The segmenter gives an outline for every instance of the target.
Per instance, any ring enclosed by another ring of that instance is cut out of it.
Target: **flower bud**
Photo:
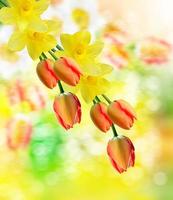
[[[58,76],[56,75],[53,69],[53,64],[54,64],[52,60],[50,59],[45,59],[47,60],[40,61],[37,66],[37,73],[39,78],[45,86],[46,86],[51,89],[55,87],[57,85],[57,81],[59,80]]]
[[[73,127],[74,124],[79,123],[80,123],[81,119],[81,105],[76,95],[75,95],[71,93],[62,93],[55,98],[53,106],[55,113],[59,122],[65,129],[69,129]]]
[[[9,148],[14,149],[18,149],[18,148],[27,146],[30,141],[32,132],[32,126],[28,119],[27,119],[23,116],[17,116],[17,117],[9,121],[6,128],[7,128],[7,144]]]
[[[133,125],[134,121],[135,118],[136,120],[136,115],[134,110],[129,103],[123,100],[119,100],[112,102],[108,107],[108,114],[113,122],[122,128],[126,129],[130,129]]]
[[[114,168],[120,173],[122,173],[128,169],[126,168],[132,167],[134,166],[135,158],[135,149],[130,139],[124,136],[117,136],[119,137],[115,137],[108,142],[107,151],[109,157]]]
[[[109,130],[112,124],[112,122],[110,118],[107,113],[107,105],[105,103],[101,102],[94,104],[91,109],[90,111],[90,115],[92,120],[96,127],[100,129],[101,131],[106,132]]]
[[[68,57],[62,57],[60,58],[55,62],[54,66],[54,70],[58,77],[63,81],[68,84],[72,86],[74,86],[79,82],[81,73],[78,65],[74,60]]]

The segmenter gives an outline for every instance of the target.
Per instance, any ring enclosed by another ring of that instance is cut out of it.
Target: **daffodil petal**
[[[38,58],[42,52],[45,52],[49,50],[55,46],[56,44],[56,39],[52,36],[45,33],[46,34],[41,37],[43,37],[40,41],[39,39],[31,42],[28,42],[27,45],[28,52],[31,58],[34,60]],[[42,34],[44,34],[43,32]]]
[[[12,13],[13,8],[8,8],[4,7],[0,9],[0,21],[5,24],[12,24],[14,21],[14,16],[13,11]]]
[[[36,1],[35,8],[35,9],[37,13],[37,14],[41,14],[48,8],[49,4],[49,0],[38,0],[40,1]]]
[[[98,75],[102,75],[102,76],[112,72],[113,69],[112,66],[111,66],[107,64],[101,63],[97,63],[95,66],[96,69],[97,67],[98,71]]]
[[[45,35],[43,43],[44,42],[45,43],[43,47],[42,46],[43,50],[43,51],[47,51],[51,49],[56,46],[57,41],[56,40],[52,35],[47,35],[49,34]]]
[[[27,46],[28,53],[33,60],[35,60],[39,57],[42,52],[40,48],[38,48],[38,46],[34,43],[28,43]]]
[[[62,26],[62,21],[59,19],[55,19],[57,20],[45,20],[46,23],[48,27],[48,32],[51,34],[56,36],[56,35],[60,33]]]
[[[46,21],[41,20],[40,18],[36,18],[33,22],[32,20],[32,24],[31,22],[28,27],[30,28],[28,29],[38,32],[47,32],[48,31],[48,27]]]
[[[92,101],[96,95],[101,95],[99,94],[107,93],[105,92],[109,89],[110,85],[110,82],[107,80],[101,77],[91,76],[83,76],[80,81],[79,85],[81,92],[81,94],[84,99],[87,103]]]
[[[90,32],[86,31],[80,31],[76,33],[73,35],[75,41],[79,41],[85,44],[89,44],[91,39],[91,35]]]
[[[9,40],[8,45],[9,49],[13,51],[18,51],[22,50],[25,46],[26,42],[26,37],[24,33],[22,32],[23,33],[19,32],[14,32],[11,36]]]
[[[63,46],[65,50],[69,52],[73,50],[72,49],[74,45],[75,40],[74,42],[73,39],[72,35],[68,34],[61,34],[60,38],[62,46]]]
[[[103,48],[104,45],[103,42],[98,41],[88,47],[87,51],[87,55],[93,58],[97,57],[101,52]]]

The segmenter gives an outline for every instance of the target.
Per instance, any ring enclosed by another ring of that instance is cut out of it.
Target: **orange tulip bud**
[[[121,173],[127,170],[127,168],[132,167],[134,166],[135,158],[135,149],[131,141],[128,137],[122,136],[117,136],[119,137],[115,137],[108,142],[107,151],[109,157],[114,168],[120,173]]]
[[[108,107],[108,114],[113,122],[122,128],[126,129],[130,129],[133,125],[134,121],[135,118],[136,120],[136,115],[134,110],[129,103],[123,100],[119,100],[112,102]]]
[[[80,78],[80,76],[82,73],[80,72],[78,64],[72,59],[67,57],[62,57],[60,58],[55,62],[54,67],[55,72],[60,79],[66,83],[70,85],[74,86],[79,82]]]
[[[27,146],[30,141],[32,132],[32,126],[30,122],[26,119],[25,118],[25,117],[20,116],[18,117],[13,119],[8,122],[6,129],[7,127],[7,144],[9,148],[14,149],[18,149],[18,148]]]
[[[53,106],[55,113],[59,122],[65,129],[69,129],[73,127],[74,124],[79,123],[80,123],[81,119],[81,105],[78,99],[74,94],[70,93],[61,93],[60,95],[55,98]]]
[[[99,102],[92,106],[91,110],[90,111],[90,115],[93,122],[96,126],[98,128],[102,131],[105,132],[107,132],[110,128],[112,124],[112,122],[110,118],[107,113],[107,105],[105,103],[101,102]]]
[[[51,89],[55,87],[57,85],[57,81],[59,80],[58,76],[56,75],[53,69],[53,64],[54,64],[52,60],[50,59],[45,59],[47,60],[40,61],[37,66],[37,73],[39,78],[45,86],[46,86]]]

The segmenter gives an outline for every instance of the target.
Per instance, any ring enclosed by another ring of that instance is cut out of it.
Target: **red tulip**
[[[81,119],[81,105],[78,99],[74,94],[70,93],[63,93],[61,94],[55,98],[53,106],[55,113],[59,122],[65,129],[69,129],[73,127],[74,124],[79,123],[80,123]]]
[[[102,131],[105,132],[107,132],[110,128],[112,124],[112,122],[110,118],[107,113],[107,105],[105,103],[101,102],[99,102],[92,106],[91,110],[90,111],[90,115],[93,122],[96,126],[98,128]]]
[[[57,81],[59,80],[58,76],[56,75],[53,69],[53,65],[54,65],[53,61],[50,59],[45,59],[47,60],[40,61],[37,66],[37,73],[39,78],[45,86],[46,86],[51,89],[55,87],[57,85]]]
[[[68,57],[62,57],[60,58],[55,62],[54,67],[55,72],[60,79],[66,83],[70,85],[74,86],[79,82],[81,74],[83,74],[80,71],[78,64],[72,59]]]
[[[133,125],[134,121],[135,118],[136,120],[136,115],[134,110],[131,105],[127,102],[123,100],[119,100],[112,102],[108,107],[108,114],[113,122],[122,128],[126,129],[130,129]]]
[[[26,119],[23,117],[19,117],[12,119],[7,125],[7,144],[9,148],[14,149],[18,149],[18,148],[27,146],[30,141],[31,136],[32,132],[32,126],[30,122]]]
[[[112,164],[115,169],[120,173],[122,173],[128,169],[126,168],[132,167],[134,166],[135,160],[135,149],[130,139],[124,136],[117,136],[119,137],[115,137],[108,142],[107,151],[108,154]]]

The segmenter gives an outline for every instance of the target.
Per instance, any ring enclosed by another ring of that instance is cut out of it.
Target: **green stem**
[[[111,125],[114,137],[117,137],[118,135],[118,134],[114,125],[113,123],[112,126]]]
[[[0,4],[1,3],[3,7],[8,7],[8,5],[4,2],[0,0]]]
[[[45,53],[43,51],[42,54],[41,54],[44,59],[47,59],[47,57]]]
[[[50,50],[55,53],[57,51],[55,50],[57,49],[53,48]]]
[[[61,46],[57,44],[56,47],[58,50],[63,51],[64,50]]]
[[[96,104],[97,103],[93,98],[93,104]]]
[[[64,90],[60,80],[59,79],[58,84],[60,92],[60,93],[64,93]]]
[[[110,105],[111,101],[106,95],[102,94],[103,97]]]
[[[95,98],[98,102],[102,102],[101,101],[98,97],[99,96],[95,96]]]
[[[39,58],[41,62],[43,59],[40,55]]]
[[[48,51],[51,56],[56,60],[58,60],[58,58],[54,55],[55,54],[50,51]]]

